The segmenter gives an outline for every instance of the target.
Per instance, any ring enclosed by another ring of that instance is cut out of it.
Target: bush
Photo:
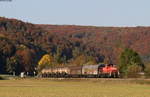
[[[142,67],[137,65],[130,65],[130,67],[129,65],[126,73],[126,76],[129,78],[139,78],[140,76],[140,74],[138,74],[142,71]]]
[[[150,64],[146,66],[145,71],[145,76],[148,78],[150,78]]]
[[[4,80],[5,79],[1,76],[0,75],[0,80]]]
[[[1,75],[0,77],[0,81],[2,79]]]

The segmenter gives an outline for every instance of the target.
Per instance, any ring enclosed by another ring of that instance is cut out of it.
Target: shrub
[[[0,76],[0,80],[4,80],[4,77]]]
[[[137,65],[132,65],[128,66],[128,67],[126,75],[128,78],[139,78],[140,76],[140,74],[138,74],[142,71],[142,67]]]
[[[149,78],[150,78],[150,64],[146,66],[145,71],[145,76]]]
[[[1,75],[0,77],[0,81],[2,79]]]

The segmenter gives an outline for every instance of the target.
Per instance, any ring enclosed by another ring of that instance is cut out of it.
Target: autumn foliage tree
[[[47,54],[43,55],[43,56],[38,63],[38,71],[40,71],[45,68],[52,67],[54,63],[54,59],[51,55]]]
[[[19,48],[19,49],[16,53],[17,57],[18,56],[21,69],[22,72],[33,72],[35,67],[36,62],[35,61],[35,55],[36,57],[35,51],[26,47],[27,48],[21,48],[23,49]]]

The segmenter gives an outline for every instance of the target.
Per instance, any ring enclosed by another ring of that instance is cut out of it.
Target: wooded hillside
[[[57,64],[75,64],[80,65],[79,61],[84,60],[82,63],[92,62],[99,63],[105,62],[106,63],[110,63],[119,64],[119,58],[122,51],[126,48],[131,48],[140,54],[142,61],[147,65],[150,61],[150,27],[102,27],[86,26],[64,25],[40,25],[22,22],[22,21],[14,19],[9,19],[1,17],[0,20],[0,73],[7,73],[10,65],[9,64],[13,62],[18,69],[15,71],[19,74],[22,71],[33,71],[37,65],[39,61],[44,54],[48,54],[52,55],[55,59]]]

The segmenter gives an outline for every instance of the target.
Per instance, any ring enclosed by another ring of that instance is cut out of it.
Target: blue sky
[[[150,26],[150,0],[12,0],[12,2],[2,1],[0,1],[0,16],[2,16],[10,18],[14,18],[22,20],[26,22],[29,22],[37,24],[56,24],[63,25],[61,24],[72,25],[83,25],[104,26]]]

